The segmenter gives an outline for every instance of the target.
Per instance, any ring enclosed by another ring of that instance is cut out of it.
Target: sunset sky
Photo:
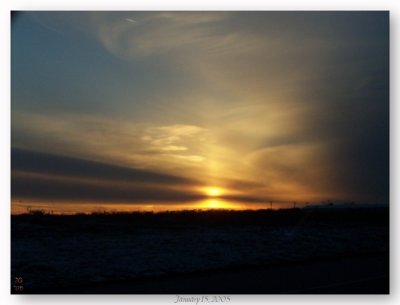
[[[299,203],[341,202],[388,203],[389,197],[389,12],[25,12],[13,14],[11,34],[12,203],[15,213],[33,205],[63,211],[85,211],[99,207],[118,210],[141,209],[152,210],[190,208],[250,208],[270,206],[282,207],[295,201]]]

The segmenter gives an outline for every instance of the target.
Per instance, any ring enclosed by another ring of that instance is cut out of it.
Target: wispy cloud
[[[156,54],[171,52],[185,52],[197,49],[198,52],[212,51],[224,44],[229,34],[218,31],[219,23],[227,19],[230,14],[223,12],[219,13],[195,12],[186,13],[176,12],[157,12],[150,14],[138,14],[134,18],[135,22],[126,23],[127,19],[119,18],[110,14],[98,13],[93,16],[94,28],[98,29],[97,34],[100,40],[109,51],[116,55],[124,58],[128,58],[132,56]],[[127,20],[134,20],[130,18]]]
[[[67,200],[113,202],[129,202],[184,201],[188,201],[201,198],[201,194],[195,191],[195,186],[201,185],[199,181],[190,178],[130,167],[124,167],[116,165],[68,157],[60,155],[49,154],[17,149],[13,149],[11,166],[12,174],[12,197],[20,198],[50,200]],[[181,188],[185,187],[184,192]]]
[[[25,149],[31,149],[50,152],[57,154],[71,155],[94,160],[110,162],[116,164],[136,166],[166,171],[174,167],[180,168],[195,165],[205,159],[202,146],[207,138],[207,129],[193,125],[175,124],[164,126],[157,126],[148,123],[120,122],[96,116],[73,115],[53,116],[30,113],[13,113],[13,146]]]

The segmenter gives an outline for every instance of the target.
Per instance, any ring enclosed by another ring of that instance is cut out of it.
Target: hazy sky
[[[388,203],[389,194],[389,12],[25,12],[12,15],[12,200],[82,203],[182,204],[207,198],[207,187],[219,187],[223,198],[244,204],[295,201],[321,201],[332,200]]]

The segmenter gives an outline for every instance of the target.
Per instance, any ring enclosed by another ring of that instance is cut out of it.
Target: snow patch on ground
[[[14,226],[13,232],[20,232],[12,240],[12,276],[23,276],[26,287],[37,288],[46,288],[88,284],[106,281],[122,280],[215,269],[241,265],[260,265],[346,255],[384,251],[388,251],[388,228],[379,226],[365,227],[345,227],[263,226],[187,226],[168,228],[155,227],[140,228],[123,232],[110,229],[106,234],[87,231],[88,232],[74,233],[54,230],[38,225],[18,221]]]

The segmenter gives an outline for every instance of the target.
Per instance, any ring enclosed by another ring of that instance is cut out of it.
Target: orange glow
[[[236,204],[219,199],[215,198],[211,199],[208,199],[202,202],[198,208],[201,209],[242,209],[242,206],[238,204]]]
[[[222,208],[222,205],[216,200],[210,200],[207,202],[207,206],[210,208],[215,209]]]
[[[30,211],[41,211],[52,214],[73,214],[82,213],[89,214],[95,212],[105,212],[109,213],[118,212],[161,212],[168,211],[191,210],[225,209],[235,210],[252,209],[258,209],[267,208],[267,206],[248,203],[240,203],[224,200],[220,198],[211,198],[203,200],[185,203],[186,204],[174,204],[170,203],[160,204],[155,203],[133,204],[120,203],[116,202],[112,203],[77,202],[73,203],[63,202],[38,202],[15,200],[12,202],[11,209],[12,214],[22,214],[27,213]]]

